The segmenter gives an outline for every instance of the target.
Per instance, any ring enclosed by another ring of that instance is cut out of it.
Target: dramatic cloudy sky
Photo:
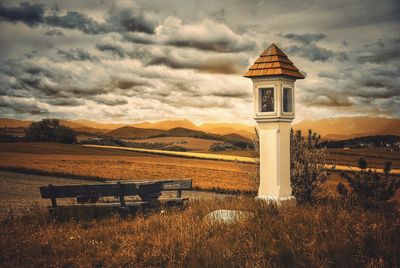
[[[134,122],[178,118],[188,118],[198,123],[206,121],[252,122],[252,110],[251,81],[241,76],[264,49],[274,42],[285,52],[298,68],[307,74],[306,79],[297,81],[297,119],[358,115],[400,117],[400,1],[351,0],[314,1],[218,0],[191,1],[187,0],[151,0],[121,1],[117,0],[61,1],[56,0],[23,2],[0,0],[0,117],[27,119],[39,119],[45,117],[73,119],[89,119],[106,122]]]

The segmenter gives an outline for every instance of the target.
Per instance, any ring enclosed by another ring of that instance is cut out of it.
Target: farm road
[[[100,182],[55,177],[34,175],[12,172],[0,171],[0,217],[7,213],[18,213],[28,208],[33,205],[44,206],[50,206],[50,201],[46,199],[42,199],[39,191],[39,187],[51,184],[56,185],[64,185],[95,184]],[[205,199],[225,197],[229,195],[206,192],[192,191],[183,191],[182,196],[192,199]],[[171,197],[176,193],[174,192],[167,192],[162,196]],[[61,199],[56,201],[61,204],[72,201],[69,200]]]
[[[24,210],[24,209],[36,204],[42,206],[49,206],[50,201],[40,197],[39,187],[51,184],[55,185],[74,184],[80,184],[97,183],[92,181],[90,182],[84,180],[68,179],[34,175],[25,174],[10,172],[0,171],[0,215],[4,214],[11,210],[11,212]]]

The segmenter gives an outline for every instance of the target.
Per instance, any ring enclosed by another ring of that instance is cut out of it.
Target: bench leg
[[[119,198],[121,206],[122,207],[126,207],[125,199],[124,198],[123,186],[120,182],[116,183],[119,185]]]
[[[177,195],[176,196],[177,198],[181,198],[182,192],[183,191],[179,189],[178,191],[177,189]]]
[[[52,205],[52,208],[56,209],[57,208],[57,204],[56,199],[53,193],[53,188],[52,184],[49,184],[50,197]]]
[[[53,208],[57,208],[57,205],[56,198],[53,198],[52,196],[51,200],[52,206]]]

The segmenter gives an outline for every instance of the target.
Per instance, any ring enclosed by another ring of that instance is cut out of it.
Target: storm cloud
[[[288,34],[281,34],[279,35],[289,40],[292,40],[301,45],[292,45],[287,48],[287,52],[291,54],[300,56],[307,59],[311,61],[320,61],[324,62],[335,58],[341,61],[348,60],[347,53],[342,51],[335,52],[329,49],[320,46],[315,43],[324,39],[328,36],[322,33],[316,34],[304,33],[306,34],[298,34],[290,33]]]
[[[75,11],[67,11],[65,15],[53,14],[49,15],[45,15],[46,11],[45,6],[41,4],[32,4],[23,2],[18,5],[20,6],[8,6],[0,5],[0,20],[15,22],[22,22],[29,26],[36,26],[39,24],[69,29],[74,29],[91,34],[102,34],[110,32],[142,32],[150,34],[154,33],[155,23],[148,19],[144,15],[131,9],[127,9],[121,8],[114,4],[112,6],[107,12],[107,15],[104,22],[99,22],[85,14]]]
[[[36,24],[43,22],[43,16],[45,11],[44,9],[44,5],[40,4],[32,4],[24,2],[16,6],[7,7],[0,3],[0,20],[14,22],[22,22],[30,26],[38,25]]]
[[[326,35],[321,33],[317,34],[313,34],[307,33],[303,34],[299,34],[289,33],[291,34],[281,35],[284,37],[288,39],[295,40],[307,45],[313,43],[311,42],[316,42],[321,40],[327,37]]]
[[[378,3],[372,0],[283,2],[224,0],[206,0],[199,2],[176,0],[168,1],[105,1],[92,0],[75,2],[63,1],[56,4],[52,1],[42,0],[33,2],[4,0],[0,5],[0,117],[35,119],[47,117],[96,119],[100,121],[127,122],[180,118],[187,118],[196,121],[238,121],[252,123],[252,100],[251,81],[241,76],[270,43],[276,43],[302,72],[307,73],[307,79],[296,81],[296,117],[300,119],[310,116],[326,117],[344,115],[364,115],[399,117],[400,91],[400,40],[397,36],[399,24],[397,1],[388,0]]]

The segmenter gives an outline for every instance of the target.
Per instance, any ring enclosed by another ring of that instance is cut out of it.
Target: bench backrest
[[[45,187],[40,187],[41,198],[68,198],[83,195],[96,197],[105,196],[103,197],[112,196],[130,196],[139,195],[152,192],[159,192],[164,190],[168,191],[171,190],[188,190],[192,188],[192,180],[169,180],[167,181],[150,181],[134,182],[130,181],[122,182],[98,184],[86,185],[77,185],[55,186],[50,185]]]

